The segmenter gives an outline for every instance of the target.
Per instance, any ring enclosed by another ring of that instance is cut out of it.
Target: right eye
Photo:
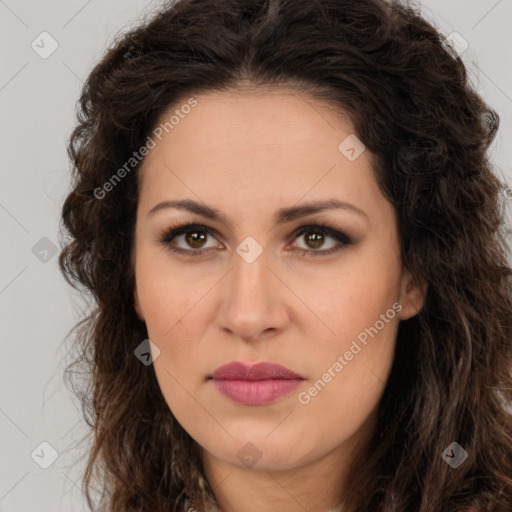
[[[174,252],[190,255],[202,255],[204,251],[218,246],[218,243],[213,246],[205,248],[204,244],[211,232],[208,227],[191,223],[171,227],[164,232],[161,237],[161,243]],[[182,247],[178,247],[175,240],[181,240],[193,249],[187,249]]]

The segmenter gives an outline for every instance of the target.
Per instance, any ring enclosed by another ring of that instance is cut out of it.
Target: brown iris
[[[200,248],[202,244],[206,239],[206,234],[199,231],[187,231],[185,237],[188,244],[192,247],[196,248]]]
[[[324,235],[317,231],[318,232],[311,232],[306,238],[307,242],[306,243],[312,242],[312,243],[311,247],[316,248],[320,247],[323,245],[324,241]]]

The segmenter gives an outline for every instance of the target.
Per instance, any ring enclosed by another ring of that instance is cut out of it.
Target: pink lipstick
[[[209,377],[220,393],[238,403],[249,405],[261,405],[270,403],[287,394],[297,387],[304,380],[302,376],[278,364],[263,362],[251,365],[240,362],[233,362],[217,368]]]

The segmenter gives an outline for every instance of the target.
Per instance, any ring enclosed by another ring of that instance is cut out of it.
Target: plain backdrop
[[[69,183],[69,166],[65,146],[75,122],[74,110],[83,81],[115,35],[134,25],[162,3],[148,0],[49,0],[42,2],[23,0],[0,0],[1,69],[0,74],[1,163],[0,212],[1,237],[0,304],[2,332],[0,370],[0,512],[77,512],[87,509],[81,490],[83,463],[78,458],[82,453],[76,443],[87,431],[78,403],[64,386],[62,375],[65,336],[79,318],[78,299],[64,282],[57,267],[59,214]],[[424,15],[438,27],[445,36],[457,31],[469,45],[462,56],[472,80],[484,98],[501,116],[501,127],[492,148],[492,157],[497,173],[504,182],[512,185],[512,0],[426,0],[420,3]],[[509,222],[512,198],[506,204]]]

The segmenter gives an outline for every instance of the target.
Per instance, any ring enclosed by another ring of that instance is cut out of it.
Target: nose
[[[220,290],[221,297],[217,320],[220,329],[246,341],[254,341],[276,335],[283,330],[289,321],[289,312],[285,301],[288,290],[276,273],[270,266],[265,250],[251,263],[236,253],[233,258],[233,268],[223,280]]]

